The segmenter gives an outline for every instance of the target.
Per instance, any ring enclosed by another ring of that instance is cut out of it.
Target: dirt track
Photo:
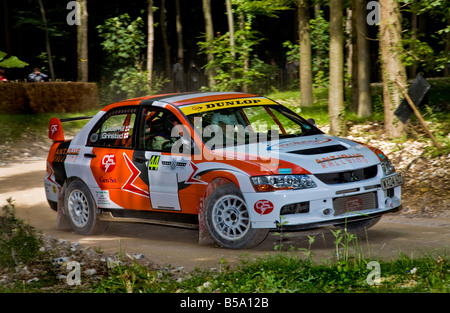
[[[154,263],[162,265],[182,266],[186,269],[219,267],[222,259],[226,260],[229,264],[234,264],[244,256],[248,258],[274,253],[274,244],[279,241],[279,236],[272,233],[263,244],[253,249],[236,251],[217,248],[213,245],[198,245],[198,231],[158,226],[139,224],[119,223],[111,224],[107,232],[99,236],[82,236],[69,231],[55,230],[56,213],[47,206],[43,185],[43,180],[45,173],[45,160],[44,159],[0,167],[0,207],[5,206],[7,198],[14,198],[16,207],[16,215],[39,230],[56,238],[79,242],[83,246],[98,247],[105,252],[117,253],[119,250],[130,254],[135,253],[143,254]],[[361,237],[360,248],[362,248],[366,259],[375,258],[390,258],[398,256],[399,252],[415,256],[430,252],[448,254],[450,242],[450,217],[423,218],[396,213],[384,216],[378,224],[368,231],[367,238]],[[324,235],[319,231],[304,233],[290,233],[283,242],[284,247],[308,248],[308,235],[315,235],[316,239],[311,248],[315,261],[331,256],[334,250],[334,236],[326,229]]]

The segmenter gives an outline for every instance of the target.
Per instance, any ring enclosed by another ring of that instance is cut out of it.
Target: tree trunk
[[[344,103],[344,51],[343,20],[343,0],[330,0],[330,46],[329,57],[330,61],[329,94],[329,106],[330,128],[330,133],[334,135],[345,135],[345,126],[343,117]]]
[[[385,131],[388,136],[393,137],[401,137],[403,130],[403,125],[394,114],[394,112],[401,102],[403,98],[402,91],[399,84],[406,86],[406,70],[401,60],[401,56],[403,52],[403,48],[401,40],[401,18],[399,5],[396,0],[380,0],[380,44],[383,84],[383,98],[385,118]]]
[[[358,117],[366,117],[372,115],[373,111],[370,90],[370,60],[369,43],[367,38],[366,5],[366,0],[357,0],[356,5],[357,9],[356,12],[357,28],[356,26],[357,34],[358,57],[357,61],[358,81]]]
[[[211,0],[202,0],[203,11],[204,13],[205,25],[206,37],[206,41],[209,47],[208,50],[211,50],[212,44],[213,44],[214,36],[213,22],[211,10]],[[216,84],[214,76],[215,76],[215,71],[211,68],[207,70],[207,74],[210,88]],[[214,60],[214,56],[212,52],[208,52],[207,57],[208,63],[213,62]]]
[[[184,58],[183,38],[182,29],[181,17],[180,10],[180,5],[179,0],[177,0],[175,1],[176,7],[176,22],[177,40],[178,44],[177,55],[178,58]]]
[[[81,24],[77,26],[77,38],[78,72],[78,81],[84,82],[88,82],[88,17],[87,0],[79,0],[78,2],[80,6],[80,14]]]
[[[149,83],[151,83],[153,78],[153,70],[154,48],[154,17],[153,0],[148,0],[148,28],[147,49],[147,76]]]
[[[226,5],[227,15],[228,25],[230,37],[230,49],[232,57],[235,62],[236,58],[235,38],[234,21],[231,0],[226,0]],[[233,80],[235,79],[234,66],[234,62],[231,66],[231,79]]]
[[[445,55],[449,56],[450,54],[450,32],[447,32],[445,36],[446,36],[445,45]],[[450,72],[449,65],[447,62],[445,65],[444,72],[444,76],[447,77],[450,75]],[[450,16],[447,20],[447,27],[449,27],[450,25]]]
[[[243,61],[243,76],[244,78],[249,68],[249,52],[245,45],[242,48],[242,53],[241,53]],[[243,12],[240,12],[239,21],[239,25],[241,33],[240,39],[241,37],[242,42],[246,42],[245,31],[245,17]],[[244,92],[248,92],[248,88],[247,84],[244,79],[244,82],[242,86],[242,91]]]
[[[161,25],[162,39],[164,48],[165,56],[165,67],[166,77],[169,78],[171,77],[171,68],[170,51],[170,47],[168,41],[167,32],[166,11],[165,4],[165,0],[161,0],[161,6],[160,19]]]
[[[300,62],[300,66],[299,70],[300,76],[301,105],[302,106],[309,106],[313,104],[313,89],[312,68],[311,45],[310,34],[309,17],[308,0],[298,0],[298,24],[299,28]]]
[[[50,41],[46,16],[44,7],[42,1],[43,0],[38,0],[41,14],[44,26],[45,32],[45,41],[47,54],[49,67],[51,81],[55,79],[55,75],[54,70],[52,58]]]
[[[357,27],[357,23],[356,4],[357,0],[351,0],[352,11],[351,24],[352,29],[351,34],[352,51],[351,66],[351,98],[352,96],[350,107],[350,111],[358,113],[358,66],[357,67],[358,60]]]

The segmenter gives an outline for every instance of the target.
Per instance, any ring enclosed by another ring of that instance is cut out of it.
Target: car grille
[[[365,168],[347,171],[331,173],[321,174],[315,174],[316,177],[326,184],[340,184],[353,182],[360,181],[372,178],[377,175],[377,165],[373,165]]]
[[[374,209],[378,207],[378,204],[376,192],[371,192],[369,193],[359,194],[350,196],[335,198],[333,200],[333,207],[335,212],[334,216],[338,216],[344,214],[348,212],[354,212],[369,209]]]

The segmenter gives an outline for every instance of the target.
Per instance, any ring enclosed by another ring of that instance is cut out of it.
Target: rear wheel
[[[106,230],[108,226],[108,222],[100,221],[96,213],[97,207],[95,202],[87,186],[81,180],[75,180],[70,182],[65,193],[65,204],[64,206],[66,215],[72,228],[76,233],[84,235],[90,235],[100,233]]]
[[[206,200],[206,225],[209,232],[216,243],[222,247],[234,249],[240,249],[252,247],[257,245],[264,241],[268,234],[268,229],[256,229],[252,228],[249,214],[247,206],[239,189],[233,184],[226,184],[216,189]]]

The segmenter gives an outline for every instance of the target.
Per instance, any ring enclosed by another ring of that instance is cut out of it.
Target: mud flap
[[[71,229],[71,227],[67,218],[64,214],[64,196],[66,187],[66,183],[64,183],[59,192],[58,195],[57,213],[56,228],[58,230],[64,230]]]
[[[206,227],[205,216],[205,212],[204,197],[201,197],[199,205],[198,217],[199,229],[199,245],[207,245],[212,244],[215,242],[214,241],[210,235]]]

